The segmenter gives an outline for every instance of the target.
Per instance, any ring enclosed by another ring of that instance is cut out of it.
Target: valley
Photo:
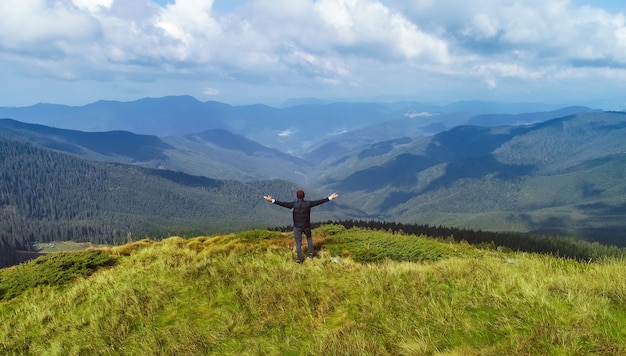
[[[47,230],[87,240],[123,241],[128,235],[162,237],[289,225],[289,217],[262,204],[260,197],[269,193],[288,201],[297,188],[305,188],[312,197],[337,191],[341,197],[336,206],[323,209],[315,216],[318,220],[361,219],[562,236],[623,246],[626,211],[626,113],[571,107],[533,113],[516,111],[494,113],[496,105],[469,103],[438,107],[409,103],[380,104],[368,103],[307,104],[284,108],[257,106],[236,107],[212,102],[202,103],[190,97],[168,97],[127,103],[99,102],[82,107],[54,107],[0,108],[0,115],[12,114],[15,118],[0,119],[0,139],[4,144],[2,194],[3,238],[9,240],[19,233],[39,242],[58,239]],[[32,201],[45,201],[48,209],[34,209]],[[75,205],[75,213],[68,213],[61,207]],[[108,131],[89,131],[99,127],[113,129]],[[63,128],[74,124],[84,130]]]

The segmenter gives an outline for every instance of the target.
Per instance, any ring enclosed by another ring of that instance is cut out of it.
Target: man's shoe
[[[296,262],[297,264],[301,264],[304,262],[300,259],[296,259],[295,263]]]
[[[312,253],[311,253],[307,255],[309,256],[308,257],[312,259],[314,258],[314,254]]]

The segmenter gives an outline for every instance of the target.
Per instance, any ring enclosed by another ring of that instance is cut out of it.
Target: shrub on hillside
[[[280,237],[281,233],[277,231],[260,230],[252,230],[239,233],[234,237],[246,240],[264,240],[276,238]]]
[[[342,225],[338,224],[326,224],[328,225],[323,225],[319,227],[315,230],[316,232],[317,233],[323,237],[337,235],[346,232],[346,227]]]
[[[117,258],[107,253],[101,251],[89,250],[90,251],[70,252],[61,252],[43,256],[29,262],[9,268],[0,271],[0,300],[9,300],[19,295],[29,288],[45,285],[63,285],[79,277],[85,277],[90,275],[98,268],[115,265]]]
[[[356,228],[352,228],[340,233],[325,238],[324,247],[330,251],[332,255],[343,255],[347,250],[355,261],[364,263],[377,262],[387,259],[398,261],[408,261],[412,262],[430,260],[432,261],[455,255],[459,247],[456,243],[454,248],[449,244],[443,243],[434,239],[423,236],[407,235],[396,234],[380,231],[370,231]]]

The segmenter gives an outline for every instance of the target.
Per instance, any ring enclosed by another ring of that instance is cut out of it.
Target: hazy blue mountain
[[[195,134],[189,134],[184,137],[190,140],[196,142],[214,145],[228,150],[239,151],[248,155],[264,155],[275,155],[291,161],[298,162],[298,161],[295,157],[285,154],[280,151],[266,147],[254,141],[248,139],[242,136],[231,133],[223,129],[214,129]]]
[[[0,108],[0,117],[11,118],[22,122],[35,123],[60,128],[87,131],[110,131],[119,130],[151,135],[162,136],[190,133],[226,126],[219,119],[228,114],[232,107],[225,104],[214,102],[203,103],[190,96],[171,96],[160,98],[147,98],[129,102],[109,101],[102,100],[82,106],[70,106],[46,104],[39,104],[22,108]]]
[[[223,179],[233,179],[247,182],[262,179],[282,179],[301,184],[305,181],[307,175],[313,167],[309,162],[275,149],[264,146],[243,136],[234,134],[223,129],[214,129],[195,134],[191,134],[179,137],[167,137],[162,140],[176,149],[167,152],[168,159],[160,162],[161,167],[201,175]]]
[[[504,114],[500,113],[494,114],[485,114],[477,115],[468,120],[466,124],[481,126],[508,126],[532,124],[579,113],[590,112],[598,112],[601,110],[594,110],[586,107],[578,106],[571,106],[552,111],[514,114]]]
[[[136,134],[124,131],[96,132],[84,132],[76,130],[59,129],[37,124],[28,124],[9,119],[0,119],[0,135],[12,137],[48,148],[77,155],[85,158],[97,160],[123,162],[141,162],[162,160],[167,158],[165,151],[174,148],[155,136]]]
[[[512,103],[491,102],[483,101],[460,101],[443,106],[443,112],[470,112],[476,114],[520,114],[532,112],[542,112],[555,110],[561,107],[560,105],[541,103],[520,103],[522,102]]]
[[[212,101],[201,102],[189,96],[148,98],[130,102],[100,101],[83,106],[73,107],[60,105],[42,104],[21,108],[0,108],[0,116],[24,122],[40,124],[60,128],[92,132],[111,131],[119,130],[162,137],[171,136],[182,136],[214,129],[224,129],[237,134],[245,136],[269,147],[278,147],[285,151],[301,148],[303,142],[316,140],[345,130],[367,126],[375,122],[386,120],[390,110],[381,104],[361,103],[306,104],[278,109],[263,105],[232,106]]]
[[[313,166],[308,162],[275,149],[266,147],[244,137],[229,132],[223,129],[216,129],[179,137],[174,136],[162,138],[149,135],[140,135],[124,131],[93,132],[59,129],[36,124],[28,124],[9,119],[0,119],[0,136],[8,137],[58,151],[72,154],[79,157],[91,160],[135,164],[143,167],[173,170],[220,179],[233,179],[245,182],[266,179],[283,179],[302,184]]]
[[[9,118],[24,122],[59,128],[91,132],[124,131],[161,137],[186,135],[216,129],[224,129],[235,134],[244,136],[265,146],[279,149],[285,152],[299,155],[319,146],[329,139],[341,133],[370,128],[370,132],[382,131],[388,137],[375,137],[376,142],[399,137],[395,133],[405,125],[412,134],[435,133],[465,123],[473,116],[487,114],[498,114],[509,115],[524,112],[539,112],[558,109],[552,105],[538,104],[505,104],[471,101],[442,105],[407,102],[377,103],[369,102],[341,102],[297,101],[298,105],[276,108],[263,105],[233,106],[213,101],[201,102],[190,96],[169,96],[160,98],[146,98],[130,102],[100,101],[81,106],[69,106],[49,104],[39,104],[27,107],[0,107],[0,118]]]
[[[489,127],[523,125],[542,122],[552,119],[574,114],[597,111],[584,107],[568,107],[552,111],[517,114],[501,114],[477,115],[466,112],[451,112],[453,113],[420,111],[412,109],[391,115],[389,120],[366,127],[349,130],[323,140],[299,153],[302,157],[315,163],[334,162],[336,157],[343,155],[353,149],[371,144],[372,142],[387,141],[410,137],[414,138],[433,135],[463,125],[472,125]]]

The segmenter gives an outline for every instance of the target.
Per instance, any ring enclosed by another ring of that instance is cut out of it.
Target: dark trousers
[[[297,258],[299,261],[303,261],[302,244],[302,234],[304,233],[306,236],[309,256],[313,256],[314,252],[312,236],[311,228],[300,228],[294,227],[293,231],[294,233],[295,244],[296,246]]]

